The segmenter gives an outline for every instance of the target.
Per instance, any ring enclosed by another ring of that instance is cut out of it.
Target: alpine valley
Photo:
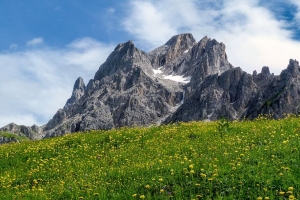
[[[72,95],[67,101],[64,107],[58,111],[48,123],[42,126],[33,125],[29,127],[12,123],[4,126],[0,130],[8,132],[34,140],[62,135],[74,132],[101,129],[105,130],[127,126],[148,126],[165,123],[173,123],[178,121],[215,120],[226,118],[231,120],[240,119],[253,119],[262,114],[266,114],[276,119],[282,118],[287,114],[298,114],[298,108],[300,104],[300,80],[299,63],[295,60],[290,60],[286,69],[282,71],[280,75],[271,74],[268,67],[263,67],[260,73],[254,71],[252,75],[245,72],[239,67],[234,67],[229,63],[225,50],[225,45],[216,40],[204,37],[198,43],[191,34],[180,34],[173,37],[163,45],[147,53],[136,48],[132,40],[118,45],[87,84],[79,77],[75,82]],[[9,138],[2,137],[0,143],[11,142]]]

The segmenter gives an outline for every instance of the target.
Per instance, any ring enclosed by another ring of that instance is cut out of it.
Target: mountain
[[[33,139],[38,139],[63,135],[72,132],[99,129],[109,129],[127,126],[149,126],[155,124],[168,123],[180,121],[203,120],[215,120],[225,117],[233,120],[246,118],[253,119],[262,114],[267,114],[275,118],[281,118],[290,113],[298,114],[300,87],[299,62],[295,60],[290,60],[288,67],[278,76],[271,74],[268,67],[263,67],[261,73],[254,71],[252,75],[245,72],[239,67],[233,67],[228,61],[224,44],[204,36],[198,43],[191,34],[180,34],[173,37],[163,45],[147,53],[140,50],[130,41],[118,45],[99,68],[94,77],[86,85],[80,76],[75,82],[72,95],[67,101],[65,106],[57,112],[49,122],[41,127],[35,126],[29,127],[10,124],[0,129]]]

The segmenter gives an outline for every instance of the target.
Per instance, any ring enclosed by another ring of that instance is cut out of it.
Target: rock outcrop
[[[133,42],[129,41],[118,45],[103,64],[99,68],[94,77],[86,85],[81,77],[76,80],[71,97],[67,101],[63,109],[59,109],[52,119],[45,125],[41,127],[34,126],[28,127],[9,124],[1,129],[33,139],[58,136],[73,132],[98,129],[110,129],[125,126],[143,126],[180,121],[203,120],[216,120],[224,117],[232,119],[255,118],[260,114],[267,114],[275,118],[280,118],[289,113],[294,113],[298,115],[300,102],[300,89],[299,62],[291,59],[287,68],[278,76],[271,74],[268,67],[263,67],[261,73],[254,71],[252,75],[245,72],[239,67],[235,68],[229,63],[225,50],[225,45],[205,36],[197,43],[191,34],[181,34],[172,37],[167,43],[147,53],[137,49]]]
[[[15,134],[19,136],[24,136],[32,140],[35,140],[42,139],[44,134],[43,131],[43,127],[40,127],[36,125],[30,126],[19,125],[12,123],[9,124],[1,128],[0,127],[0,131],[10,132],[11,133]]]

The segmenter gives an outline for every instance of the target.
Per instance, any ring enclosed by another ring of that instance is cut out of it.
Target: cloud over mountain
[[[290,58],[299,59],[300,46],[300,42],[293,39],[293,30],[288,29],[290,22],[276,19],[276,14],[262,4],[263,1],[254,0],[239,1],[241,0],[215,1],[207,0],[199,2],[194,0],[178,1],[167,0],[165,1],[157,1],[153,0],[141,1],[132,0],[129,9],[127,17],[123,23],[124,28],[137,39],[138,44],[144,48],[150,49],[161,44],[171,35],[186,32],[190,32],[198,39],[206,35],[226,44],[230,62],[235,66],[240,66],[245,70],[251,74],[254,69],[258,70],[264,65],[270,66],[272,72],[279,74],[286,66],[286,64]],[[298,1],[290,0],[291,6],[297,6],[298,10],[294,20],[298,20],[300,6]],[[276,7],[276,1],[272,2]]]
[[[51,118],[58,108],[62,107],[72,91],[73,83],[78,76],[82,76],[86,81],[93,77],[94,73],[112,50],[114,45],[104,44],[90,38],[83,38],[72,42],[64,48],[58,49],[48,47],[36,48],[32,50],[6,52],[0,54],[0,65],[2,73],[6,75],[0,79],[0,85],[6,87],[0,87],[0,93],[2,94],[0,107],[1,113],[0,122],[0,126],[13,122],[21,124],[36,124],[41,125]],[[37,44],[39,40],[32,40],[30,44]]]

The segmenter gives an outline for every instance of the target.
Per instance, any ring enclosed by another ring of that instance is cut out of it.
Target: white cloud
[[[9,48],[9,49],[15,51],[13,50],[17,50],[18,46],[17,44],[11,44]]]
[[[176,30],[172,27],[170,25],[164,15],[165,13],[160,11],[158,7],[150,2],[132,1],[130,6],[134,9],[129,10],[129,14],[128,18],[124,20],[123,25],[128,32],[132,34],[144,43],[149,43],[144,45],[150,45],[153,47],[162,44],[165,39],[166,38],[176,33]]]
[[[114,8],[108,8],[107,11],[109,14],[114,14],[116,11],[116,9]]]
[[[187,0],[183,1],[171,0],[160,1],[154,0],[148,0],[142,1],[132,0],[126,17],[123,24],[124,29],[135,37],[138,45],[149,50],[165,43],[173,35],[185,32],[191,32],[198,41],[206,35],[209,37],[214,38],[226,45],[228,58],[231,63],[235,66],[239,66],[244,70],[250,73],[254,70],[260,71],[263,66],[269,66],[271,71],[278,74],[286,67],[290,59],[296,59],[300,60],[300,42],[292,39],[293,32],[286,30],[287,22],[277,20],[275,16],[271,11],[259,4],[259,0],[221,0],[217,1],[209,0],[198,1],[194,0]],[[290,0],[295,2],[297,0]]]
[[[296,7],[297,11],[297,13],[295,13],[295,20],[298,26],[300,25],[300,1],[298,0],[289,0],[290,2],[291,3]]]
[[[43,44],[44,41],[42,37],[38,38],[35,38],[27,42],[27,46],[36,46],[42,44]]]
[[[105,60],[112,51],[115,45],[104,44],[90,38],[82,38],[73,42],[62,49],[53,49],[48,47],[25,51],[15,51],[8,53],[4,53],[0,54],[0,67],[1,71],[0,88],[1,98],[0,111],[0,127],[12,122],[19,124],[30,125],[36,124],[41,125],[47,123],[53,116],[58,109],[63,107],[66,101],[71,95],[74,82],[80,75],[86,83],[92,78],[99,67]]]

